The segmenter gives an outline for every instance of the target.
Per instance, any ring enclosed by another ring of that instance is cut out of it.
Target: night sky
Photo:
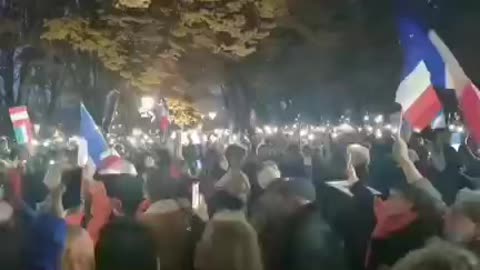
[[[249,96],[257,100],[256,108],[261,117],[275,121],[292,120],[299,112],[302,119],[318,121],[322,118],[335,118],[346,112],[361,113],[366,111],[375,112],[387,112],[392,109],[395,92],[401,79],[402,65],[402,49],[397,38],[393,1],[381,0],[297,0],[291,7],[292,14],[312,32],[308,36],[284,27],[278,29],[262,47],[259,52],[243,63],[243,75],[249,83]],[[436,30],[455,54],[473,81],[480,82],[480,57],[476,51],[480,46],[480,1],[472,0],[416,0],[399,0],[415,9],[428,27]],[[280,105],[281,100],[288,104],[288,108],[284,111]]]

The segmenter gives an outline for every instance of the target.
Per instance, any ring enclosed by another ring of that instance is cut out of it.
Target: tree
[[[235,62],[255,52],[259,42],[266,38],[275,26],[275,17],[284,14],[286,7],[282,1],[262,0],[229,0],[163,1],[159,0],[147,1],[120,0],[113,4],[114,8],[108,7],[97,10],[96,16],[84,16],[78,15],[49,19],[44,25],[46,30],[41,37],[53,46],[63,46],[67,43],[73,50],[96,56],[107,69],[115,72],[131,86],[136,89],[149,92],[159,92],[165,96],[175,97],[180,100],[189,93],[190,83],[180,71],[183,57],[194,51],[203,51],[215,57],[219,56],[227,62]]]

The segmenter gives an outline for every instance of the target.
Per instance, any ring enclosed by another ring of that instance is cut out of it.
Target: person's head
[[[280,211],[284,213],[289,214],[295,211],[300,207],[304,205],[312,202],[316,200],[316,193],[315,188],[310,179],[298,178],[285,179],[287,180],[276,181],[270,185],[268,189],[266,194],[269,198],[268,202],[272,204],[270,208],[276,207]],[[282,207],[278,208],[278,205],[282,205]]]
[[[424,223],[428,223],[430,228],[434,232],[440,232],[441,228],[441,218],[442,214],[435,200],[423,191],[407,183],[397,182],[390,189],[389,195],[386,201],[389,207],[389,210],[404,212],[411,211],[417,213],[419,220]]]
[[[480,191],[461,190],[458,194],[455,203],[447,213],[445,218],[444,231],[446,238],[451,241],[459,243],[468,244],[480,240]]]
[[[133,176],[125,174],[121,174],[119,175],[113,175],[103,176],[103,182],[105,185],[108,196],[113,200],[115,200],[118,209],[115,209],[117,212],[127,216],[134,216],[136,212],[138,207],[143,200],[143,195],[142,180],[138,177]]]
[[[312,148],[308,145],[304,145],[306,146],[303,146],[302,150],[302,154],[306,157],[312,157],[313,153],[313,152]]]
[[[270,155],[270,149],[269,145],[265,144],[260,144],[257,149],[257,155],[259,160],[262,161],[268,159]]]
[[[62,270],[95,270],[94,248],[94,244],[87,231],[80,227],[76,226],[69,226],[68,231],[67,240],[62,260]]]
[[[370,162],[370,150],[367,148],[359,144],[352,144],[347,147],[347,150],[350,155],[350,160],[351,164],[355,169],[357,174],[360,179],[364,179],[367,177],[368,173],[368,169]]]
[[[392,270],[468,270],[472,270],[479,269],[480,264],[477,257],[470,252],[460,247],[441,241],[436,241],[426,247],[412,252],[398,262],[393,266]]]
[[[246,157],[247,152],[245,148],[241,146],[236,144],[233,144],[228,146],[225,152],[225,156],[229,164],[229,167],[233,169],[240,169]]]
[[[157,270],[157,256],[154,242],[147,229],[142,225],[132,219],[124,218],[119,218],[107,224],[101,231],[99,240],[95,249],[95,270],[130,270],[134,269],[151,270]]]
[[[159,200],[168,199],[172,199],[177,198],[178,193],[179,185],[177,180],[172,179],[168,171],[162,170],[154,170],[149,173],[144,183],[144,192],[146,196],[150,201],[154,202]]]
[[[350,157],[347,147],[340,145],[332,145],[331,153],[331,159],[325,162],[314,162],[314,170],[315,174],[314,176],[316,180],[326,181],[345,179],[348,177],[348,164]]]

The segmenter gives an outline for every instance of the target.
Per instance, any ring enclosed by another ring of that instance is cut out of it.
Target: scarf
[[[384,240],[395,234],[395,233],[404,229],[414,222],[418,218],[418,214],[411,210],[406,211],[403,209],[409,209],[405,206],[399,207],[389,202],[388,200],[384,201],[380,199],[376,199],[374,205],[374,211],[376,218],[376,225],[373,231],[372,236],[372,240]],[[371,262],[372,248],[372,242],[370,241],[367,251],[366,255],[365,266],[368,270]]]
[[[388,201],[383,201],[379,199],[375,201],[374,210],[377,222],[372,235],[372,239],[385,239],[389,237],[395,233],[409,226],[413,222],[418,218],[418,214],[411,210],[405,211],[403,207],[397,207]]]

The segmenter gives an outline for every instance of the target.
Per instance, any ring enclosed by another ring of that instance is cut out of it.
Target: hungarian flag
[[[18,144],[22,145],[24,144],[28,144],[32,141],[33,137],[33,128],[28,114],[27,107],[23,106],[13,107],[9,109],[10,118],[12,122],[16,139]]]
[[[429,37],[439,53],[451,74],[451,79],[458,101],[462,114],[464,122],[472,138],[478,147],[480,144],[480,94],[477,88],[468,77],[453,54],[446,45],[436,33],[432,29],[429,33]]]

